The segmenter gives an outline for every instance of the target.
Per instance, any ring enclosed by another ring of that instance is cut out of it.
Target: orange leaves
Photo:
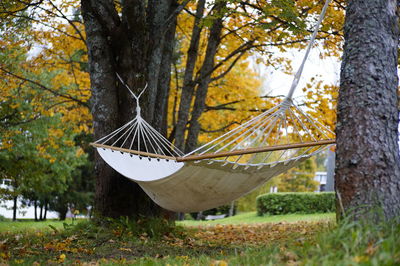
[[[305,222],[289,223],[285,222],[277,223],[250,224],[203,226],[197,227],[190,231],[185,239],[167,237],[163,240],[174,246],[181,246],[185,245],[196,246],[226,246],[264,246],[282,241],[286,241],[294,238],[302,241],[318,232],[327,226],[327,222]]]
[[[65,260],[66,256],[65,253],[79,254],[81,253],[88,254],[92,254],[94,250],[83,248],[85,247],[76,247],[75,241],[79,238],[76,238],[78,237],[73,235],[63,240],[54,240],[43,245],[43,249],[50,252],[58,252],[62,253],[58,258],[58,259]]]

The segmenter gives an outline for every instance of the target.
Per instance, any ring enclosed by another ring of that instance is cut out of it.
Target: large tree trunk
[[[66,215],[68,211],[68,207],[66,205],[57,210],[58,212],[59,219],[60,221],[64,221],[66,219]]]
[[[82,10],[86,32],[89,57],[89,69],[92,91],[92,107],[94,134],[96,139],[103,137],[134,117],[135,103],[126,88],[115,79],[117,72],[136,93],[143,88],[148,81],[150,89],[141,100],[142,113],[145,119],[150,122],[156,120],[153,116],[157,95],[163,95],[157,88],[161,62],[168,66],[168,62],[163,62],[164,40],[170,38],[165,31],[153,29],[164,23],[176,2],[172,0],[166,1],[149,1],[146,14],[146,1],[128,0],[122,2],[122,17],[118,14],[112,1],[102,0],[98,1],[90,0],[81,0]],[[156,216],[162,212],[161,208],[155,205],[139,186],[135,183],[122,176],[112,169],[96,154],[96,182],[95,213],[102,216],[113,217],[125,216],[138,217],[139,215]],[[156,112],[156,116],[165,117],[166,113]],[[175,32],[167,30],[169,35]],[[163,120],[158,117],[157,121]]]
[[[354,0],[348,2],[345,25],[345,43],[341,74],[341,81],[339,94],[337,128],[337,153],[335,182],[339,203],[345,211],[353,215],[355,219],[364,218],[372,213],[374,220],[388,219],[400,215],[400,175],[398,141],[398,123],[399,115],[397,107],[398,99],[397,95],[398,83],[397,70],[398,36],[398,18],[396,14],[397,0]]]

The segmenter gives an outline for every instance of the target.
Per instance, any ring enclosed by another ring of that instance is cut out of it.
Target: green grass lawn
[[[241,224],[264,223],[291,222],[306,221],[313,221],[326,220],[335,221],[335,213],[302,214],[275,215],[269,216],[257,216],[255,212],[247,212],[245,213],[240,213],[232,217],[225,218],[211,221],[204,221],[186,220],[177,222],[178,225],[187,226],[203,226],[221,224]],[[0,232],[6,232],[49,231],[53,230],[53,227],[59,230],[64,228],[64,223],[71,225],[73,220],[69,219],[65,221],[51,220],[36,222],[30,219],[21,219],[15,222],[11,221],[0,222]],[[80,220],[76,220],[75,223],[82,221]]]
[[[68,219],[64,221],[54,220],[52,219],[44,221],[39,221],[37,222],[31,219],[20,219],[16,221],[4,221],[0,222],[0,233],[7,232],[25,232],[44,231],[55,230],[51,228],[53,227],[61,231],[64,227],[64,223],[68,225],[79,222],[81,220],[77,220],[72,223],[72,219]]]
[[[180,221],[176,223],[184,226],[198,226],[205,225],[228,224],[240,224],[263,223],[291,222],[308,221],[313,221],[326,220],[335,221],[335,213],[328,213],[306,214],[295,214],[279,215],[261,216],[257,216],[256,212],[248,212],[244,213],[240,213],[234,216],[216,220],[210,221],[200,221],[190,220]]]

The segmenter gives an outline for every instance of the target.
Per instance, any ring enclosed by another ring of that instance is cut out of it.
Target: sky
[[[312,49],[304,67],[303,73],[298,86],[294,94],[294,98],[301,101],[303,94],[302,88],[309,82],[311,78],[318,76],[318,79],[323,79],[325,84],[332,84],[337,85],[339,84],[340,62],[338,58],[334,57],[327,57],[323,59],[320,58],[320,50],[318,47]],[[267,67],[258,65],[256,68],[264,80],[262,89],[264,95],[276,96],[277,95],[286,95],[289,91],[294,75],[301,63],[305,50],[301,51],[293,49],[283,54],[282,55],[292,60],[292,67],[293,71],[292,75],[288,75],[281,70],[277,70],[271,67]]]

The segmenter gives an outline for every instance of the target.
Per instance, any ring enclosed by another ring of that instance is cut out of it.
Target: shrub
[[[8,219],[2,215],[0,215],[0,222],[10,221],[8,220],[10,219]]]
[[[294,192],[292,193],[270,193],[261,195],[257,197],[256,202],[257,210],[257,214],[261,216],[265,214],[274,215],[293,213],[314,213],[335,212],[335,192],[323,192],[319,193],[309,192]]]

